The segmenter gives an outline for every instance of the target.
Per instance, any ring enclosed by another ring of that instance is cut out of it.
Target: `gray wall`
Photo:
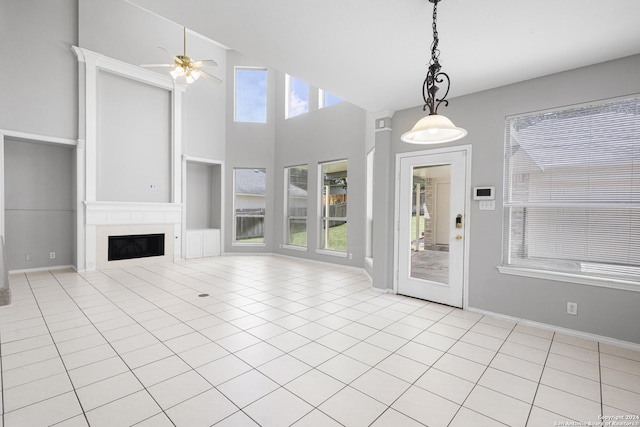
[[[98,130],[97,153],[97,201],[152,202],[170,202],[172,193],[171,164],[171,93],[167,90],[142,83],[106,72],[98,72],[98,91],[97,126]]]
[[[344,102],[320,109],[316,108],[318,88],[310,85],[309,113],[284,120],[285,74],[279,72],[277,81],[276,128],[275,167],[275,217],[274,226],[275,252],[293,256],[361,267],[364,265],[365,250],[366,182],[366,155],[367,137],[372,138],[373,134],[367,131],[370,124],[366,111],[347,102]],[[314,250],[320,246],[319,200],[318,163],[344,159],[348,160],[347,253],[351,254],[351,259],[319,254]],[[284,167],[308,164],[308,187],[307,252],[294,251],[279,246],[285,242],[285,217]]]
[[[640,292],[634,292],[501,274],[495,267],[501,264],[502,214],[503,154],[505,116],[631,94],[640,93],[640,55],[544,77],[462,97],[452,99],[449,106],[440,111],[469,132],[467,138],[448,145],[471,144],[473,148],[471,174],[471,186],[496,186],[496,211],[479,211],[477,203],[471,201],[470,242],[469,306],[516,317],[633,342],[640,343]],[[400,135],[412,126],[424,114],[421,107],[398,112],[393,116],[392,150],[385,160],[391,171],[389,181],[394,182],[395,154],[424,148],[411,146],[400,141]],[[388,288],[392,286],[390,276],[374,277],[375,287]],[[578,302],[579,316],[566,315],[566,301]],[[376,229],[376,238],[384,239],[387,229],[392,229],[393,218],[389,218],[385,227]],[[393,203],[393,187],[387,197],[378,188],[376,195],[380,197],[379,203]],[[385,262],[392,267],[393,259],[380,259],[376,257],[374,262]],[[376,157],[383,153],[376,148]]]
[[[72,265],[74,261],[75,239],[75,228],[74,194],[73,189],[75,182],[75,148],[51,144],[41,144],[5,137],[4,153],[5,157],[5,209],[6,251],[9,270],[46,267],[62,265]],[[49,252],[56,252],[56,259],[50,259]],[[31,256],[30,262],[25,259],[26,253]]]
[[[0,4],[0,56],[3,64],[0,68],[0,128],[42,135],[76,139],[78,130],[78,110],[77,106],[78,92],[77,80],[78,72],[77,60],[70,47],[77,43],[77,0],[24,0],[16,1],[2,0]]]
[[[278,70],[268,69],[267,110],[267,123],[234,123],[233,118],[234,105],[233,82],[235,67],[261,67],[260,63],[252,60],[235,51],[230,51],[227,58],[227,89],[229,96],[227,100],[226,197],[225,252],[274,252],[299,257],[362,267],[365,253],[365,222],[361,219],[365,217],[366,177],[366,146],[373,146],[373,133],[367,129],[373,126],[365,110],[345,102],[318,110],[317,87],[310,86],[309,113],[285,120],[285,73]],[[319,162],[347,159],[349,181],[347,243],[351,258],[345,258],[316,254],[315,250],[318,246],[318,191],[317,174]],[[265,246],[232,246],[233,208],[233,168],[265,168],[267,175],[267,202],[265,220]],[[284,237],[285,215],[284,208],[284,168],[303,164],[309,165],[308,200],[308,252],[303,252],[284,249],[279,246],[285,243]]]
[[[183,27],[124,1],[79,0],[79,42],[80,46],[119,60],[136,65],[142,64],[171,63],[173,59],[158,47],[163,47],[176,54],[183,54]],[[225,127],[226,105],[225,101],[227,86],[204,76],[188,87],[182,96],[183,153],[191,156],[223,161],[225,155]],[[214,59],[219,65],[215,67],[204,67],[203,70],[226,81],[226,49],[212,41],[187,31],[187,55],[194,59]],[[163,74],[169,74],[166,68],[154,68],[153,70]]]
[[[233,115],[234,107],[234,67],[261,67],[261,64],[235,51],[229,51],[227,57],[227,73],[226,90],[229,95],[226,101],[226,109],[228,113],[226,119],[226,137],[225,180],[226,184],[225,199],[225,235],[224,252],[249,253],[268,253],[273,252],[275,236],[273,232],[274,228],[274,175],[278,173],[274,168],[274,161],[276,138],[274,118],[275,111],[276,85],[276,72],[268,69],[267,86],[267,123],[235,123]],[[267,190],[265,221],[265,246],[232,246],[233,234],[233,168],[266,168]]]

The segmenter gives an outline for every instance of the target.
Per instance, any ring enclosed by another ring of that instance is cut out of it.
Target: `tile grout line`
[[[551,348],[553,344],[556,332],[553,332],[549,345],[541,373],[536,386],[536,389],[533,396],[532,401],[527,418],[525,425],[527,425],[531,416],[532,410],[533,412],[534,405],[540,385],[542,377],[544,374],[549,356],[551,353]]]
[[[517,322],[509,330],[509,334],[503,339],[502,343],[495,352],[493,356],[486,366],[482,373],[462,402],[459,406],[451,420],[449,421],[448,425],[450,425],[463,407],[468,398],[472,394],[479,382],[487,371],[495,358],[500,352],[500,350],[504,345],[507,341],[508,337],[513,333],[517,325]],[[505,424],[485,414],[479,414],[485,417],[492,419],[503,424]],[[465,334],[463,334],[457,342],[467,334],[471,329],[470,327]],[[483,315],[473,326],[477,325],[484,316]],[[469,408],[464,407],[467,409],[476,412]],[[450,348],[453,347],[454,343]],[[467,360],[466,358],[463,359]]]
[[[143,388],[155,402],[161,410],[166,415],[164,410],[158,403],[154,397],[148,392],[147,388],[140,380],[135,374],[127,362],[123,359],[121,354],[112,346],[110,341],[104,336],[102,331],[96,327],[95,323],[91,320],[82,307],[78,304],[73,296],[69,294],[68,290],[62,284],[56,275],[50,272],[55,279],[58,284],[78,308],[87,319],[90,323],[95,329],[98,334],[104,339],[109,346],[128,369],[129,372],[133,375]],[[76,388],[70,376],[62,355],[59,355],[71,383],[77,398],[80,405],[83,410],[83,414],[88,425],[90,425],[87,415],[87,411],[85,411],[79,398],[77,394]],[[138,390],[127,395],[119,397],[119,398],[109,402],[104,403],[90,410],[94,410],[113,402],[132,395],[138,392]],[[84,282],[90,286],[111,302],[113,303],[110,298],[107,297],[89,281],[83,277]],[[103,379],[90,384],[84,385],[86,386],[115,377],[122,374],[116,374],[114,375]],[[45,323],[48,329],[48,324],[45,318]],[[54,339],[54,344],[57,350],[57,345]],[[87,366],[93,364],[93,363],[91,363],[82,366]],[[130,317],[130,315],[123,311],[126,315]],[[94,348],[103,344],[101,344],[90,348]],[[167,415],[167,417],[171,422],[175,425]],[[98,363],[102,361],[100,361],[94,363]],[[158,415],[155,414],[151,416]]]
[[[41,315],[42,319],[52,341],[64,370],[79,405],[83,416],[88,425],[90,426],[86,413],[77,393],[76,387],[74,385],[61,353],[58,347],[58,343],[54,339],[39,302],[33,289],[31,281],[26,273],[25,274],[26,280],[32,295],[34,301]],[[55,281],[65,292],[68,297],[68,294],[51,271],[48,271],[50,276],[52,276]],[[58,423],[75,417],[78,415],[75,415],[67,419],[58,421]],[[33,402],[24,407],[27,407],[40,402]],[[61,394],[47,398],[45,400],[65,394],[61,393]],[[20,407],[15,410],[21,409]]]
[[[600,420],[604,420],[604,406],[603,391],[602,376],[601,353],[600,348],[600,344],[601,343],[597,342],[598,352],[597,351],[598,357],[598,369],[599,381],[600,403],[600,413],[601,417]]]
[[[2,406],[2,412],[1,416],[2,426],[5,426],[5,411],[4,394],[5,396],[4,389],[4,378],[3,359],[3,355],[2,351],[3,349],[1,335],[3,334],[0,327],[0,403]]]

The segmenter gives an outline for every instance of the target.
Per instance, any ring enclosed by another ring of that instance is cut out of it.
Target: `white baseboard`
[[[75,266],[71,265],[62,265],[60,266],[56,266],[42,267],[26,269],[15,270],[11,270],[10,269],[9,274],[15,274],[24,273],[37,272],[53,270],[72,269],[77,272],[79,272],[78,271]]]
[[[573,336],[578,338],[582,338],[612,345],[637,351],[640,351],[640,343],[629,342],[613,338],[570,329],[543,323],[520,318],[471,307],[467,307],[467,311],[490,316],[500,319],[516,322],[525,325]]]

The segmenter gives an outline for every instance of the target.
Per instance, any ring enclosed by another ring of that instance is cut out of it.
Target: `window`
[[[234,240],[235,243],[258,244],[264,244],[264,223],[266,203],[266,169],[239,169],[234,169]]]
[[[321,164],[319,167],[320,171],[321,199],[321,249],[325,249],[342,252],[346,252],[347,248],[347,160]]]
[[[365,260],[371,264],[373,261],[373,222],[374,224],[373,215],[373,205],[374,183],[374,170],[375,148],[367,154],[366,163],[366,235],[365,256]]]
[[[598,103],[507,118],[505,138],[505,173],[504,206],[505,219],[503,265],[568,274],[579,282],[588,283],[595,278],[615,279],[636,281],[640,280],[640,97],[630,99],[605,101]]]
[[[319,89],[318,107],[320,108],[328,107],[342,102],[344,100],[332,94],[321,89]]]
[[[306,247],[307,245],[307,192],[308,170],[307,165],[285,168],[286,196],[286,216],[287,220],[286,231],[286,241],[288,245]]]
[[[235,122],[242,122],[267,123],[267,70],[258,68],[236,68],[235,73]]]
[[[309,112],[309,85],[305,82],[287,74],[286,77],[286,87],[285,118],[292,118],[305,113]]]

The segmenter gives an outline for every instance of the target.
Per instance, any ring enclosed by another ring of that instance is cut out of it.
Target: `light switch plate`
[[[490,200],[492,201],[480,201],[479,204],[479,209],[482,210],[495,210],[495,200]]]

